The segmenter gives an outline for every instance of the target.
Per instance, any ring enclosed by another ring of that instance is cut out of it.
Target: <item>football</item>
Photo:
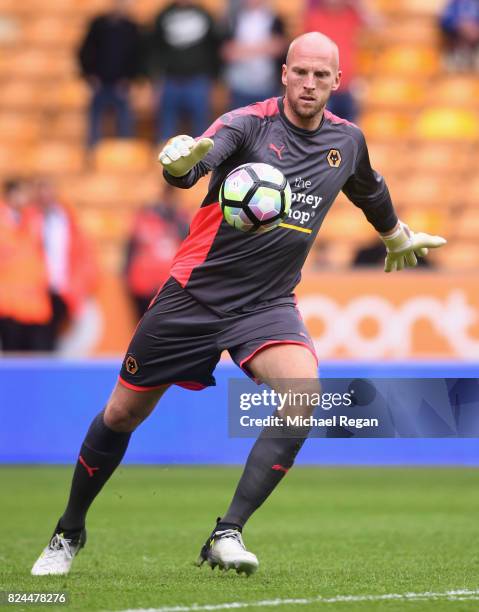
[[[220,189],[220,203],[225,220],[233,227],[244,232],[263,233],[270,231],[277,227],[288,214],[291,206],[291,189],[289,183],[281,172],[272,166],[264,163],[249,163],[237,167],[228,174]]]

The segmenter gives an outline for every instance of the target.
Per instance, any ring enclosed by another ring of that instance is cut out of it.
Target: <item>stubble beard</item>
[[[318,105],[311,108],[302,108],[299,102],[295,100],[292,100],[288,95],[288,100],[290,107],[296,116],[300,118],[309,120],[314,118],[320,115],[323,111],[330,96],[325,100],[318,101]]]

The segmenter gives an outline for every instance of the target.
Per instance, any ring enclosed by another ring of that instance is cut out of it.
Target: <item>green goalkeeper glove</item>
[[[406,224],[399,221],[398,226],[391,232],[387,234],[381,234],[381,238],[385,243],[387,251],[384,268],[385,272],[397,271],[401,270],[405,267],[415,267],[417,264],[417,256],[424,257],[428,252],[429,248],[437,248],[444,245],[447,241],[443,238],[439,236],[435,236],[420,232],[418,233],[413,233]]]
[[[176,177],[180,177],[186,175],[198,162],[202,160],[209,151],[214,145],[213,139],[203,138],[197,141],[191,137],[186,135],[179,135],[169,140],[158,156],[159,161],[168,173]]]

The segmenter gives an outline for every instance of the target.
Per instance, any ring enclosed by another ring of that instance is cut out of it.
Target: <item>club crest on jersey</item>
[[[341,155],[338,149],[330,149],[327,156],[327,160],[330,166],[336,168],[340,166],[342,160]]]
[[[139,368],[138,364],[136,360],[133,356],[129,355],[128,355],[125,360],[125,367],[129,374],[135,374],[138,372]]]

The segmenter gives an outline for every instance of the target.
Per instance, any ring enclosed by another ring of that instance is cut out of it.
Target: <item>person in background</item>
[[[47,350],[55,350],[62,329],[68,321],[73,320],[79,313],[86,297],[92,293],[96,284],[97,270],[91,247],[79,227],[72,210],[60,199],[52,182],[45,178],[40,178],[34,184],[34,202],[40,214],[41,225],[40,230],[48,278],[48,287],[52,313],[45,330],[46,344]]]
[[[278,76],[287,45],[284,24],[282,20],[269,6],[265,0],[244,0],[241,7],[230,17],[226,26],[225,40],[222,50],[222,56],[225,62],[225,79],[230,92],[230,108],[239,108],[279,94]]]
[[[95,146],[102,136],[102,118],[106,111],[112,111],[116,114],[118,137],[127,138],[134,136],[134,120],[129,97],[129,88],[133,79],[139,75],[141,68],[141,56],[142,42],[139,28],[128,15],[129,0],[114,0],[112,8],[108,13],[95,17],[90,24],[79,51],[79,60],[82,72],[91,87],[92,94],[89,112],[89,124],[88,143],[89,147]]]
[[[161,187],[157,200],[142,208],[137,214],[127,246],[125,273],[128,290],[134,302],[138,319],[143,315],[155,294],[169,276],[171,263],[180,243],[187,234],[188,226],[185,216],[178,211],[177,190],[167,183]]]
[[[147,69],[157,88],[156,133],[158,142],[165,140],[177,133],[181,119],[187,119],[190,132],[200,136],[210,122],[212,84],[219,70],[218,54],[219,46],[219,36],[218,29],[210,13],[192,0],[177,0],[164,8],[158,15],[148,38]]]
[[[10,178],[4,184],[3,201],[0,201],[0,347],[2,351],[48,351],[48,344],[46,340],[46,327],[51,317],[51,307],[48,289],[47,273],[39,229],[41,222],[38,211],[30,205],[30,190],[28,184],[22,179]]]
[[[356,121],[358,113],[358,107],[354,93],[354,82],[357,75],[357,68],[356,61],[358,53],[358,42],[359,36],[364,26],[374,26],[377,22],[377,17],[367,11],[360,0],[311,0],[304,16],[303,31],[309,31],[313,30],[321,31],[335,41],[340,50],[342,78],[338,91],[332,93],[327,108],[335,115],[352,122]]]
[[[451,70],[466,71],[479,69],[479,0],[449,0],[446,5],[440,17],[440,27],[443,34],[446,66]]]

